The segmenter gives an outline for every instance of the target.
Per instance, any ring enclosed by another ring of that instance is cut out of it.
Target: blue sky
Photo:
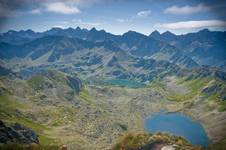
[[[35,31],[44,31],[54,27],[68,28],[69,27],[75,28],[78,26],[89,29],[93,27],[98,29],[102,29],[115,34],[121,34],[130,30],[132,30],[149,35],[152,31],[157,30],[161,32],[170,31],[177,34],[183,34],[189,32],[194,32],[208,27],[211,30],[225,30],[226,24],[226,15],[225,11],[226,7],[226,1],[218,0],[174,0],[9,0],[0,0],[0,32],[5,32],[12,29],[15,30],[24,30],[31,29]]]

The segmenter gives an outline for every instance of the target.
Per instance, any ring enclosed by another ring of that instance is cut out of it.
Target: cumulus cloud
[[[212,28],[222,27],[226,27],[226,21],[218,20],[200,20],[198,21],[187,21],[171,23],[159,24],[155,25],[158,27],[170,29],[190,29],[203,28],[214,27]]]
[[[172,6],[165,9],[164,13],[169,14],[183,15],[188,14],[192,14],[196,13],[205,12],[209,11],[211,8],[210,6],[207,6],[203,4],[199,4],[195,6],[186,5],[181,7],[177,6]]]
[[[80,10],[75,6],[71,6],[66,4],[62,2],[56,2],[54,3],[49,3],[44,6],[46,6],[46,10],[50,12],[60,13],[65,14],[76,14],[80,13]]]
[[[102,0],[0,0],[0,17],[9,17],[19,13],[17,12],[20,12],[20,14],[27,14],[25,13],[32,14],[39,14],[45,12],[49,12],[65,14],[77,14],[81,12],[81,10],[80,9],[84,7],[88,7],[96,3],[104,1]]]
[[[141,11],[137,13],[137,16],[140,17],[146,17],[150,15],[151,14],[151,10],[143,10],[145,11]]]

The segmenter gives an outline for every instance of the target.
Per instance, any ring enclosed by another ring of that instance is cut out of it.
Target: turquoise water
[[[124,87],[135,88],[140,88],[145,87],[145,84],[131,80],[123,79],[111,79],[107,80],[103,80],[102,83],[104,84],[118,86]]]
[[[151,133],[162,132],[164,132],[172,134],[177,136],[181,136],[185,138],[187,140],[194,145],[200,145],[206,147],[210,142],[210,141],[205,131],[202,126],[199,122],[194,121],[190,118],[189,117],[179,113],[168,113],[160,112],[156,114],[145,119],[145,130]]]

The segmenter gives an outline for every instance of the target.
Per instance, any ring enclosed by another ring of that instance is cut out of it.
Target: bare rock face
[[[82,81],[78,78],[77,77],[73,77],[67,76],[67,82],[69,86],[77,92],[79,92],[81,89],[83,85],[82,86]]]
[[[60,147],[59,150],[68,150],[68,149],[66,145],[64,145]]]
[[[39,144],[38,135],[31,129],[23,126],[18,123],[16,123],[10,126],[6,126],[0,119],[0,143],[6,144],[8,143],[12,143],[29,144],[34,143]]]
[[[154,134],[138,133],[131,133],[124,135],[121,139],[113,148],[113,150],[132,150],[130,149],[137,150],[174,150],[178,149],[183,150],[201,150],[201,148],[200,147],[196,147],[187,142],[186,140],[180,137],[172,136],[167,134],[159,133]]]

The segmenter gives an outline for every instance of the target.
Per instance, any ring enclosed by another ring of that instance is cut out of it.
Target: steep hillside
[[[33,129],[39,136],[39,140],[42,145],[47,145],[51,144],[58,145],[66,144],[69,148],[90,149],[107,149],[116,143],[121,135],[130,132],[144,131],[144,126],[143,122],[144,118],[163,109],[172,112],[179,111],[187,114],[191,116],[202,123],[212,141],[219,141],[225,137],[226,133],[222,132],[225,126],[225,121],[224,117],[226,112],[221,103],[222,99],[212,99],[213,94],[207,90],[212,91],[213,85],[216,85],[218,90],[217,95],[224,97],[223,76],[218,73],[206,76],[208,71],[202,73],[195,71],[188,71],[190,74],[178,72],[178,76],[172,77],[170,73],[151,81],[153,82],[144,86],[130,86],[130,84],[135,84],[132,79],[125,82],[107,81],[115,84],[100,84],[97,82],[92,82],[94,78],[85,79],[83,82],[76,77],[62,72],[50,70],[44,71],[31,74],[25,79],[15,78],[11,79],[5,76],[1,78],[0,87],[1,85],[0,119],[11,124],[17,122],[25,126]],[[147,69],[154,66],[159,68],[161,65],[153,60],[149,63],[145,62],[142,66]],[[171,142],[162,142],[166,146]],[[113,63],[119,59],[112,58]],[[180,146],[186,146],[185,143]],[[210,94],[206,96],[206,92]],[[147,144],[151,144],[150,140]]]
[[[210,31],[207,28],[196,33],[190,33],[183,35],[179,35],[177,36],[169,32],[168,32],[161,34],[156,34],[156,32],[153,32],[153,34],[150,34],[150,37],[169,43],[169,44],[174,46],[183,51],[184,54],[187,55],[197,62],[198,64],[203,65],[208,65],[221,67],[223,66],[221,65],[225,63],[226,55],[225,47],[226,37],[226,32]]]

